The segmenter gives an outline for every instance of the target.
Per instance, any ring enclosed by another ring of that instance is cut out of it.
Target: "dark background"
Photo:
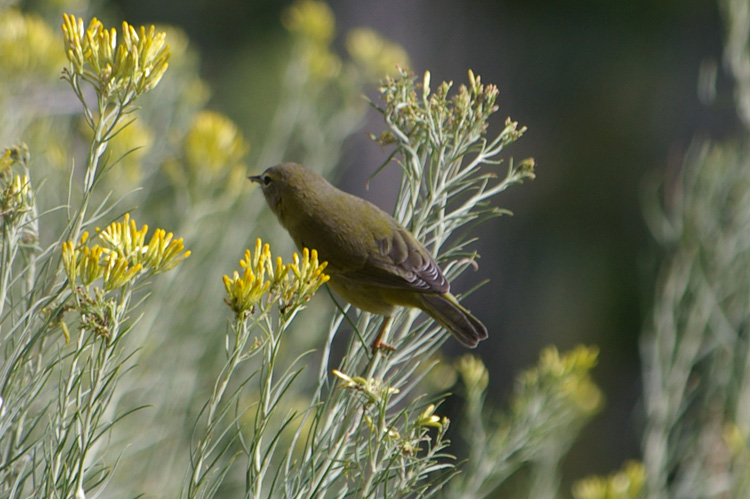
[[[694,0],[603,2],[599,0],[515,1],[392,0],[373,2],[331,0],[339,34],[357,26],[370,26],[405,47],[415,73],[431,70],[433,86],[444,79],[464,83],[469,68],[500,88],[500,110],[494,118],[497,133],[507,115],[530,129],[507,153],[518,159],[533,156],[537,164],[537,179],[504,193],[498,202],[516,215],[492,221],[479,243],[481,276],[490,275],[493,281],[467,300],[470,307],[487,325],[491,336],[478,350],[491,370],[490,397],[502,405],[512,387],[514,373],[535,363],[540,349],[553,343],[563,350],[580,343],[599,345],[602,354],[594,376],[606,394],[607,403],[602,413],[586,428],[566,463],[566,475],[575,478],[592,473],[607,473],[619,467],[625,459],[638,457],[641,425],[638,337],[648,320],[660,249],[653,243],[643,220],[643,184],[653,179],[673,182],[687,148],[696,137],[724,138],[739,128],[732,108],[731,83],[719,72],[718,97],[709,103],[699,101],[698,80],[701,64],[721,64],[722,36],[721,19],[716,2]],[[215,89],[210,105],[235,119],[255,143],[252,111],[240,102],[244,93],[271,91],[237,75],[241,61],[277,58],[284,33],[278,18],[287,2],[209,0],[120,0],[118,14],[132,24],[167,23],[183,27],[202,54],[202,75]],[[383,152],[366,138],[366,132],[381,132],[379,117],[373,111],[366,129],[345,146],[342,186],[387,208],[394,196],[386,173],[365,190],[365,179],[384,161]],[[268,165],[255,165],[252,150],[247,163],[254,172]],[[453,289],[466,288],[475,277],[469,275]],[[459,353],[459,347],[449,342],[449,353]]]

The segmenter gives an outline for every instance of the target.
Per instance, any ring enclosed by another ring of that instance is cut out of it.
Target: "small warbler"
[[[436,262],[423,245],[391,216],[370,202],[340,190],[314,171],[295,163],[284,163],[269,168],[260,175],[247,177],[252,181],[259,183],[268,204],[301,251],[304,247],[317,250],[320,260],[329,262],[326,271],[330,276],[329,286],[346,301],[362,310],[386,316],[372,349],[391,348],[381,340],[393,313],[397,306],[415,307],[422,310],[453,334],[458,341],[470,348],[476,347],[479,341],[487,338],[487,328],[458,302],[450,292],[450,286]]]

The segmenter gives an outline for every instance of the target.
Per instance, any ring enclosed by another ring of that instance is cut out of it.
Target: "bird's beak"
[[[250,176],[246,177],[252,182],[259,183],[261,183],[261,175],[256,175],[254,176]]]

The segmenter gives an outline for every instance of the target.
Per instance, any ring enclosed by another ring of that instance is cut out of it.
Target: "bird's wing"
[[[361,267],[343,272],[342,276],[358,281],[363,281],[390,288],[431,292],[443,294],[449,291],[449,284],[438,265],[423,246],[405,229],[401,227],[395,227],[390,237],[376,240],[377,250],[369,253],[366,261]]]

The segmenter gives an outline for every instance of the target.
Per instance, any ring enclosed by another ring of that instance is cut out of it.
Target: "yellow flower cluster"
[[[446,416],[440,417],[434,413],[436,406],[433,404],[429,404],[418,417],[416,421],[417,426],[437,428],[442,430],[448,426],[450,421]]]
[[[284,303],[291,303],[296,295],[308,300],[316,292],[319,287],[330,279],[329,275],[322,273],[328,262],[319,263],[318,256],[316,249],[310,250],[304,247],[301,259],[296,252],[293,255],[293,263],[288,266],[290,271],[294,278],[292,279],[288,273],[278,288],[281,298]],[[277,267],[280,262],[277,261]]]
[[[148,30],[142,26],[138,31],[126,22],[122,23],[122,40],[118,45],[117,32],[114,28],[106,29],[96,17],[91,20],[88,27],[84,28],[83,20],[72,15],[64,14],[62,29],[64,34],[66,55],[70,63],[70,74],[79,75],[92,84],[104,95],[119,95],[123,102],[128,102],[138,95],[156,86],[167,69],[170,50],[164,33],[155,33],[155,29],[152,25]]]
[[[420,451],[420,443],[432,439],[425,437],[425,433],[431,428],[438,429],[438,441],[450,425],[450,419],[435,414],[436,404],[429,404],[423,410],[412,422],[407,421],[406,426],[401,433],[395,424],[389,426],[385,419],[385,410],[389,403],[390,396],[399,393],[399,389],[391,386],[376,378],[366,378],[359,376],[350,376],[334,368],[332,374],[342,381],[338,387],[362,394],[364,399],[364,406],[371,409],[363,414],[363,421],[373,434],[382,436],[391,444],[395,445],[399,452],[404,455],[413,455]]]
[[[243,185],[241,181],[247,168],[241,161],[250,148],[237,125],[228,118],[220,113],[203,110],[196,115],[184,139],[184,161],[187,168],[187,175],[171,165],[168,173],[178,183],[187,184],[196,188],[205,189],[205,185],[220,185],[222,181],[228,190],[238,190],[238,186]]]
[[[109,291],[121,288],[138,276],[149,271],[154,274],[171,270],[190,255],[190,251],[184,251],[183,239],[173,240],[173,233],[167,233],[162,229],[157,229],[147,245],[145,241],[149,226],[144,225],[142,229],[138,229],[135,222],[126,214],[122,222],[114,222],[97,234],[103,245],[86,246],[89,234],[85,231],[77,245],[71,241],[63,242],[62,253],[63,264],[71,286],[75,286],[77,278],[86,288],[101,277],[104,290]]]
[[[321,285],[329,280],[329,276],[323,273],[328,262],[319,263],[316,251],[305,248],[301,260],[296,252],[293,256],[293,262],[285,265],[280,256],[273,260],[268,243],[264,245],[259,238],[256,243],[255,251],[246,250],[240,265],[244,270],[242,274],[235,270],[232,277],[225,275],[223,279],[227,295],[225,302],[239,316],[252,313],[265,294],[267,296],[266,305],[280,300],[281,313],[286,313],[291,308],[297,307],[308,301]]]
[[[32,14],[25,14],[15,9],[2,10],[0,17],[0,60],[2,64],[4,73],[21,75],[30,72],[37,72],[47,74],[56,74],[64,63],[64,56],[60,53],[58,41],[52,28],[40,17]]]
[[[409,57],[405,50],[398,44],[388,40],[375,31],[369,28],[354,28],[347,35],[345,45],[354,63],[362,67],[365,73],[370,79],[378,81],[387,75],[397,75],[397,67],[409,67]]]
[[[298,0],[285,11],[282,21],[287,30],[296,37],[303,52],[303,58],[307,62],[310,75],[315,80],[326,80],[336,77],[341,72],[342,60],[329,49],[335,36],[335,18],[333,12],[325,2],[317,0]],[[345,42],[345,47],[358,70],[369,80],[378,81],[386,75],[395,74],[398,66],[405,67],[409,65],[409,58],[405,50],[399,45],[386,39],[370,28],[355,28],[348,33]]]
[[[5,149],[5,150],[2,156],[0,156],[0,174],[6,173],[5,171],[10,169],[14,162],[14,158],[11,149]]]
[[[28,244],[36,238],[35,231],[31,230],[31,225],[23,221],[25,217],[30,217],[34,207],[34,193],[30,183],[28,172],[29,151],[27,146],[22,143],[19,145],[5,149],[0,157],[0,226],[16,226],[21,229],[23,241]],[[14,173],[14,170],[20,170],[22,173]]]
[[[139,230],[134,220],[130,219],[129,214],[125,214],[123,221],[113,223],[99,233],[99,237],[105,244],[104,252],[117,252],[124,256],[131,265],[141,264],[144,269],[159,273],[173,269],[190,255],[191,251],[184,251],[183,238],[175,239],[173,233],[160,229],[156,229],[148,244],[144,244],[149,227],[145,225]]]
[[[496,103],[499,92],[496,86],[491,84],[483,84],[480,76],[468,71],[469,85],[460,85],[457,92],[450,96],[453,82],[443,82],[433,90],[430,88],[431,76],[429,71],[425,72],[421,84],[421,96],[416,78],[406,70],[399,68],[399,75],[395,77],[387,77],[380,90],[382,98],[386,104],[384,111],[387,121],[396,129],[381,136],[378,140],[385,145],[398,141],[402,142],[414,137],[429,136],[438,128],[448,142],[467,140],[475,141],[486,133],[489,117],[499,109]],[[526,131],[525,127],[518,127],[518,123],[507,119],[502,137],[505,143],[510,143],[520,137]],[[450,147],[459,147],[458,143]],[[534,166],[528,164],[524,167]]]
[[[307,64],[310,75],[314,80],[325,80],[335,77],[341,71],[341,60],[329,48],[335,34],[335,18],[331,10],[325,2],[316,0],[299,0],[287,9],[282,19],[284,25],[300,42],[299,46],[303,51],[303,57]]]
[[[489,379],[489,375],[485,365],[479,357],[471,354],[466,354],[455,360],[455,367],[468,389],[476,389],[481,392],[487,389]]]
[[[635,499],[641,496],[646,477],[646,473],[645,468],[641,462],[630,461],[625,464],[623,469],[607,477],[593,476],[577,481],[573,486],[572,492],[574,499]]]
[[[5,149],[0,157],[0,175],[3,175],[10,171],[11,167],[15,165],[20,165],[25,168],[27,167],[30,157],[30,152],[28,146],[23,142],[18,145]]]
[[[306,38],[316,43],[327,45],[331,43],[335,34],[335,18],[332,11],[325,2],[316,0],[299,0],[287,9],[282,18],[282,22],[286,29],[293,33]]]
[[[242,158],[249,150],[249,146],[244,139],[240,130],[233,122],[223,115],[216,112],[204,110],[198,113],[186,135],[184,145],[186,162],[194,170],[206,169],[214,173],[224,169],[239,166]]]
[[[0,214],[7,222],[30,210],[33,205],[33,192],[31,188],[28,176],[15,174],[0,192]]]
[[[537,367],[524,372],[521,377],[522,384],[526,386],[537,386],[543,384],[554,384],[568,400],[572,402],[583,414],[593,414],[599,410],[603,402],[603,395],[591,378],[589,372],[596,365],[598,357],[598,348],[580,345],[561,356],[558,350],[554,347],[549,347],[543,350]]]
[[[344,382],[340,386],[345,389],[352,389],[365,395],[368,403],[384,402],[391,394],[399,393],[399,389],[388,386],[380,380],[373,378],[368,379],[358,376],[351,377],[338,370],[334,369],[333,374]],[[424,415],[428,420],[431,415]]]
[[[271,261],[270,247],[267,243],[260,251],[261,240],[257,239],[255,258],[249,249],[245,251],[244,259],[240,261],[240,266],[245,269],[242,275],[235,271],[232,278],[224,274],[223,279],[227,295],[225,302],[238,315],[248,312],[252,314],[255,306],[269,289],[273,280],[265,281],[266,270],[271,267],[266,263]]]

